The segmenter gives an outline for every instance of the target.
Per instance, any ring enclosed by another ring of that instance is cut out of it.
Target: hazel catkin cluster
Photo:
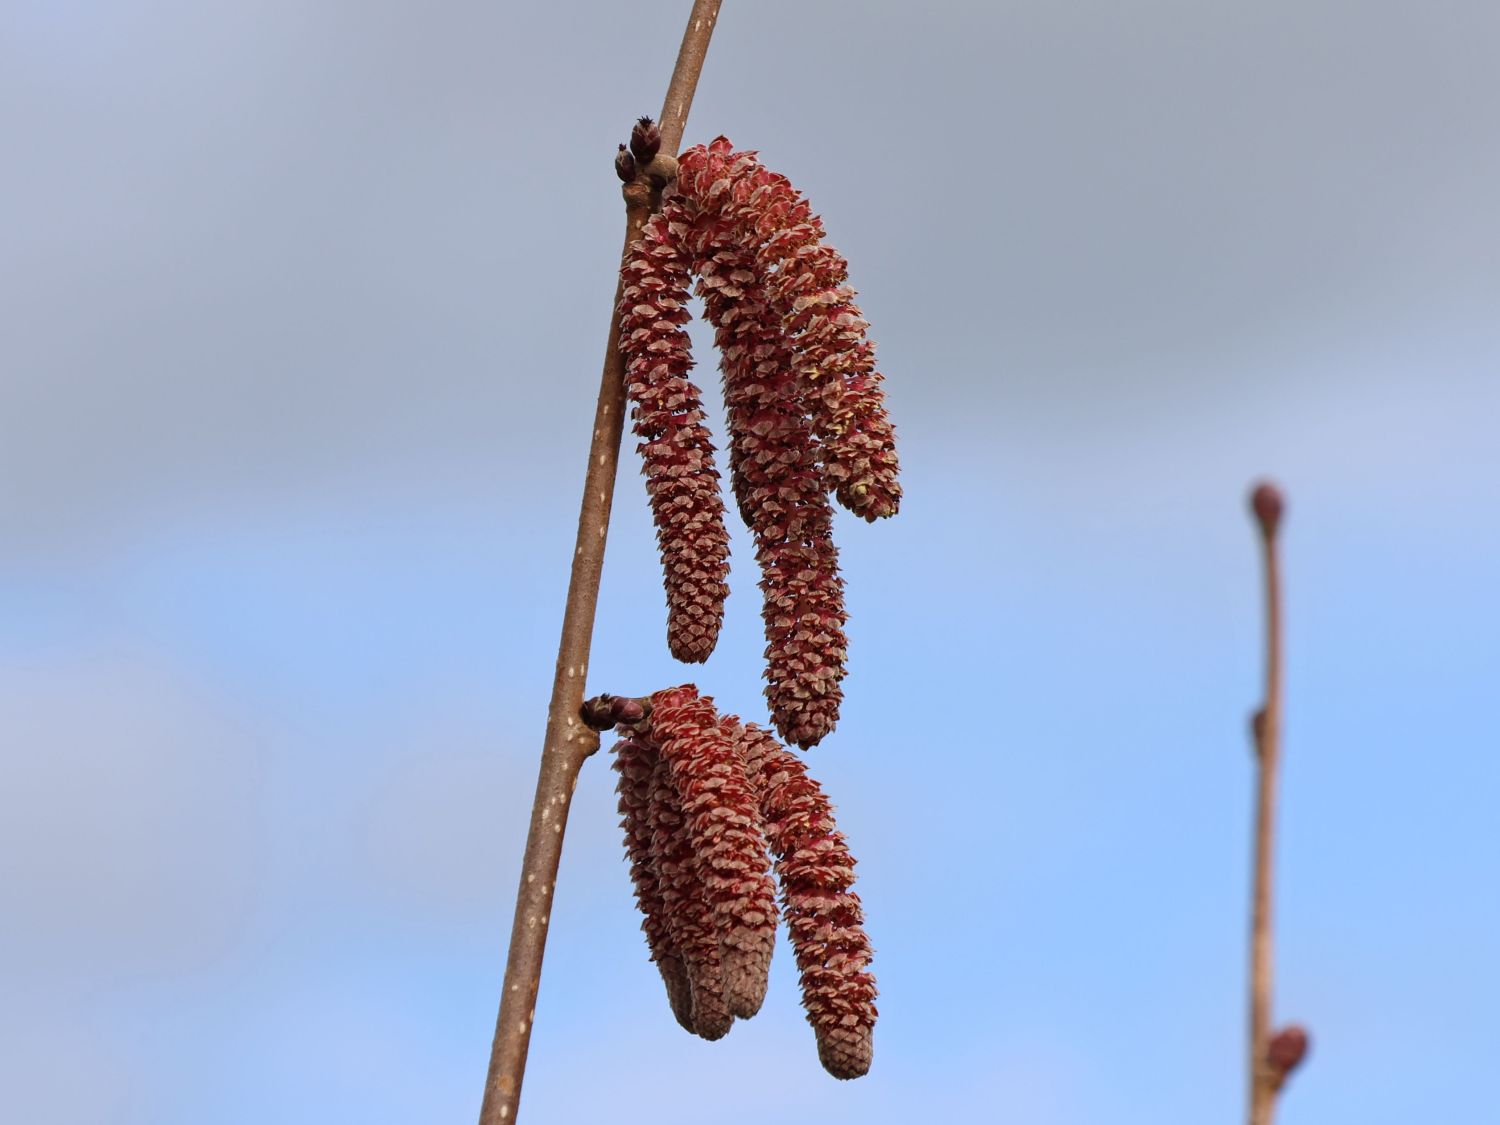
[[[774,888],[768,869],[773,867],[802,986],[804,1004],[824,1068],[837,1078],[855,1078],[869,1071],[877,989],[868,968],[872,955],[858,896],[852,891],[854,861],[834,823],[831,805],[802,762],[765,730],[716,713],[712,700],[687,685],[653,694],[646,718],[622,726],[615,759],[625,844],[649,950],[663,978],[674,1016],[684,1028],[710,1040],[726,1034],[735,1017],[748,1018],[757,1012],[765,995],[777,916]]]
[[[669,648],[680,660],[704,661],[716,642],[727,592],[728,544],[713,448],[703,423],[701,393],[688,377],[692,362],[686,331],[688,286],[694,276],[720,351],[728,430],[731,486],[739,512],[752,533],[759,564],[767,645],[766,696],[774,725],[785,740],[807,749],[837,723],[846,658],[845,615],[830,497],[867,521],[895,514],[901,497],[894,442],[867,328],[847,281],[847,262],[824,242],[823,224],[789,182],[722,138],[682,153],[676,179],[622,266],[621,351],[665,570]]]

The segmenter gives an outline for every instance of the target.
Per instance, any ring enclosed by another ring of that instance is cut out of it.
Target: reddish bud
[[[605,731],[616,724],[611,712],[612,697],[604,695],[587,700],[580,707],[579,714],[585,724],[595,731]]]
[[[661,135],[658,127],[650,117],[642,116],[632,130],[630,141],[630,151],[641,165],[649,164],[659,151],[661,144]]]
[[[1266,1062],[1277,1086],[1281,1085],[1303,1060],[1308,1050],[1310,1041],[1308,1033],[1302,1026],[1294,1024],[1283,1028],[1273,1035],[1267,1045]]]
[[[1254,488],[1250,498],[1251,508],[1264,536],[1269,537],[1275,534],[1284,511],[1284,498],[1280,490],[1273,484],[1264,480]]]
[[[645,708],[639,700],[628,698],[616,698],[611,709],[613,717],[617,723],[627,724],[639,722],[645,716]]]
[[[622,143],[617,153],[614,164],[617,175],[622,182],[629,183],[635,179],[637,170],[635,159]]]
[[[1264,739],[1266,724],[1266,715],[1264,707],[1255,711],[1251,717],[1250,728],[1255,747],[1258,753]]]
[[[644,718],[646,711],[641,701],[630,697],[618,697],[607,694],[602,694],[594,698],[587,700],[581,705],[579,713],[585,724],[598,731],[604,731],[618,724],[634,724]]]

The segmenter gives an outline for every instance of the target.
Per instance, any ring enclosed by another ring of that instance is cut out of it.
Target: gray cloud
[[[12,551],[133,535],[143,519],[191,520],[207,504],[230,509],[304,494],[493,492],[495,482],[574,470],[604,328],[618,218],[606,166],[613,139],[633,112],[653,107],[678,29],[670,17],[626,21],[615,8],[522,15],[476,4],[446,9],[442,20],[392,4],[190,9],[164,2],[137,6],[84,35],[79,16],[31,14],[5,59],[2,127],[21,154],[6,182],[5,272],[0,295],[13,320],[0,345],[0,516]],[[976,428],[988,403],[1064,433],[1099,417],[1161,427],[1142,407],[1206,386],[1229,397],[1260,385],[1293,354],[1324,353],[1327,379],[1359,344],[1399,335],[1439,344],[1466,331],[1481,348],[1441,357],[1422,377],[1461,381],[1497,354],[1492,310],[1500,261],[1492,56],[1500,21],[1493,4],[1388,5],[1275,3],[1242,10],[1165,1],[1126,9],[1093,1],[1029,9],[958,4],[811,8],[774,2],[726,11],[688,135],[726,131],[804,184],[848,255],[878,331],[909,444],[947,440],[955,411]]]

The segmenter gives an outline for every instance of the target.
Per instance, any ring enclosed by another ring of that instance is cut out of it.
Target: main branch
[[[507,1125],[515,1120],[533,1021],[548,924],[570,802],[583,762],[598,749],[599,737],[580,717],[623,425],[624,371],[618,345],[620,292],[617,287],[608,334],[539,774],[523,861],[499,1011],[479,1121],[481,1125]],[[694,0],[660,119],[663,151],[672,155],[679,146],[721,0]],[[639,235],[656,198],[645,171],[623,189],[626,208],[625,251]]]

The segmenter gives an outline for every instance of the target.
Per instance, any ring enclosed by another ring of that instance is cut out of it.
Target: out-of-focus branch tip
[[[1285,503],[1283,493],[1275,484],[1269,481],[1262,481],[1253,488],[1250,499],[1250,506],[1264,536],[1269,539],[1275,535],[1283,514]]]

